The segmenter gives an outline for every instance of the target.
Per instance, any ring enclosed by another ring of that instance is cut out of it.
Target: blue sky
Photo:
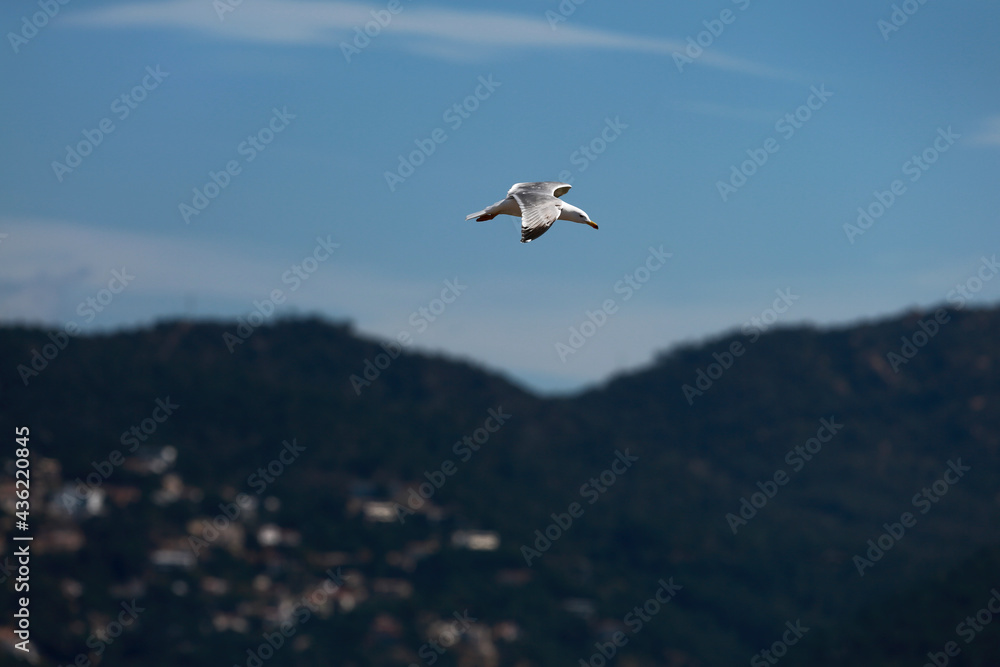
[[[747,0],[698,3],[521,2],[466,4],[409,0],[362,3],[262,0],[3,3],[0,77],[5,93],[0,118],[0,319],[99,330],[137,326],[167,317],[243,318],[277,289],[282,295],[274,315],[313,314],[351,322],[364,334],[387,338],[409,333],[410,346],[476,361],[541,391],[574,390],[647,363],[663,349],[735,329],[774,306],[777,290],[797,296],[774,324],[843,324],[946,302],[948,292],[972,279],[972,304],[997,303],[1000,280],[975,281],[987,259],[1000,252],[998,166],[1000,159],[1000,6],[992,2],[848,2],[825,4]],[[467,223],[463,217],[502,198],[513,182],[567,179],[574,188],[563,198],[589,212],[601,229],[561,222],[531,244],[520,244],[517,218]],[[870,226],[847,233],[861,206],[874,214]],[[651,248],[670,257],[651,261]]]

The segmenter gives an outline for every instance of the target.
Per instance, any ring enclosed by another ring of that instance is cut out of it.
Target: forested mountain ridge
[[[622,664],[744,664],[783,638],[789,623],[810,629],[780,650],[783,664],[912,664],[953,640],[962,648],[949,664],[996,664],[997,626],[986,625],[967,644],[955,625],[987,604],[998,571],[1000,418],[1000,309],[929,312],[831,330],[784,328],[755,337],[735,333],[666,353],[650,366],[576,395],[540,398],[488,370],[359,338],[348,327],[311,320],[284,321],[255,330],[242,344],[227,347],[223,337],[235,323],[167,322],[148,329],[79,338],[19,326],[0,329],[0,425],[31,427],[37,589],[34,646],[53,664],[68,664],[80,653],[116,664],[245,664],[299,596],[338,567],[346,578],[331,601],[295,630],[267,664],[579,664],[621,632],[626,642],[614,650]],[[121,600],[136,597],[148,610],[116,642],[94,641]],[[445,620],[464,611],[476,619],[445,652],[427,649]],[[661,580],[680,588],[637,629],[627,615],[660,591]]]

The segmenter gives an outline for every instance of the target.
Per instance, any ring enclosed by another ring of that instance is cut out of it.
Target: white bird
[[[522,228],[521,243],[527,243],[545,233],[557,219],[565,220],[588,225],[597,230],[599,226],[581,209],[559,199],[563,195],[570,190],[571,185],[559,182],[531,182],[514,184],[508,192],[506,198],[480,211],[467,215],[466,220],[474,218],[478,221],[489,220],[501,214],[522,217]]]

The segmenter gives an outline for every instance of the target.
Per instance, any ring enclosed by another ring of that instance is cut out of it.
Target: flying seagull
[[[563,195],[570,190],[571,185],[559,182],[531,182],[514,184],[508,192],[506,198],[482,210],[467,216],[466,220],[474,218],[478,221],[490,220],[501,214],[522,217],[521,243],[530,242],[545,233],[557,219],[586,224],[598,230],[598,225],[581,209],[559,199]]]

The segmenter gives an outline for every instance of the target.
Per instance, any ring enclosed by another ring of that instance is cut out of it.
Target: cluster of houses
[[[275,496],[259,498],[245,495],[238,512],[222,510],[217,516],[193,516],[173,534],[162,534],[162,525],[145,538],[153,544],[143,575],[112,584],[107,592],[110,609],[121,600],[142,599],[150,586],[165,585],[176,596],[198,595],[207,602],[213,631],[244,633],[252,645],[255,633],[296,621],[296,611],[307,604],[311,614],[321,617],[350,613],[367,602],[409,600],[415,593],[408,575],[416,570],[420,561],[444,549],[493,552],[501,546],[498,532],[465,528],[442,530],[445,511],[429,501],[420,508],[434,527],[423,539],[410,540],[400,549],[381,554],[302,550],[303,535],[297,530],[268,519],[281,504]],[[115,480],[113,470],[107,475],[65,480],[59,460],[41,457],[33,462],[31,528],[36,566],[44,570],[46,554],[84,553],[88,546],[83,524],[96,517],[127,513],[145,500],[163,508],[186,500],[193,507],[203,507],[204,491],[186,484],[174,466],[177,456],[176,448],[143,446],[120,464],[132,474]],[[404,624],[386,610],[375,614],[364,643],[401,661],[434,664],[433,652],[451,650],[460,665],[497,666],[500,645],[521,640],[524,630],[511,620],[488,622],[478,619],[476,610],[455,610],[453,618],[422,612],[419,631],[426,643],[417,650],[404,641]],[[372,484],[360,479],[351,489],[345,509],[346,519],[360,520],[373,529],[399,521],[396,501],[377,497]],[[253,562],[260,571],[249,585],[208,573],[213,551],[220,549]],[[85,609],[69,629],[82,638],[106,635],[112,617]],[[51,572],[46,575],[60,578],[60,589],[70,608],[77,607],[86,583],[64,573]],[[533,579],[529,568],[500,569],[491,575],[498,586],[525,586]],[[0,484],[0,501],[8,517],[14,516],[12,479]],[[289,642],[290,650],[305,650],[312,642],[304,631]],[[0,628],[0,643],[13,651],[13,626]],[[383,559],[388,568],[368,568],[372,558]],[[396,576],[367,575],[371,570],[394,571]],[[5,566],[0,577],[11,576]],[[143,484],[127,483],[142,478]],[[213,609],[212,598],[221,602]],[[81,652],[88,652],[81,639]]]

